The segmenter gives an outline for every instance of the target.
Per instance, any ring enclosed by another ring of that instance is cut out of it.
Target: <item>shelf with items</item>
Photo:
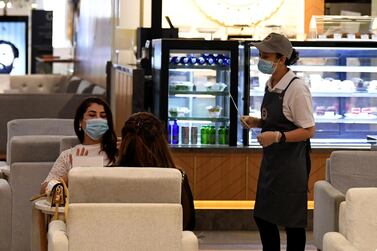
[[[169,91],[169,95],[173,96],[184,97],[197,97],[218,96],[228,96],[229,94],[229,92],[219,91]]]
[[[219,140],[219,136],[226,131],[226,141],[228,145],[236,145],[237,125],[236,113],[229,103],[229,94],[233,92],[237,99],[238,53],[238,41],[209,41],[169,39],[152,40],[152,70],[155,87],[155,108],[154,113],[166,122],[172,145],[199,145],[207,143],[201,141],[201,129],[210,128],[212,137],[216,137],[216,141],[211,141],[210,145],[223,145],[224,141]]]
[[[316,131],[315,138],[320,139],[334,138],[339,139],[365,139],[367,134],[371,134],[377,130],[377,66],[377,42],[338,42],[334,41],[328,42],[292,42],[295,49],[299,52],[300,58],[297,64],[288,67],[309,86],[312,95],[314,116],[316,124]],[[249,71],[249,112],[254,115],[258,113],[261,105],[265,90],[265,84],[270,76],[262,74],[258,71],[258,50],[252,46],[248,55]]]
[[[351,97],[370,98],[377,98],[377,92],[356,92],[358,91],[350,92],[332,91],[332,90],[320,92],[312,91],[311,89],[311,93],[312,97]],[[265,96],[264,95],[264,91],[257,90],[253,89],[251,89],[250,94],[250,96],[261,97]]]

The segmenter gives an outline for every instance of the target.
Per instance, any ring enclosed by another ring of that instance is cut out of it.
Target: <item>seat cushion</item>
[[[69,205],[69,211],[67,223],[67,229],[70,251],[114,250],[145,250],[143,251],[155,250],[174,251],[181,250],[182,228],[182,213],[180,204],[148,204],[116,203],[106,204],[74,203]]]

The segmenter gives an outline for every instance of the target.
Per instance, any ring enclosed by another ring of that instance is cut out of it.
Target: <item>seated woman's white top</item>
[[[58,179],[68,174],[69,170],[72,168],[72,164],[70,159],[70,155],[76,155],[76,153],[77,149],[81,149],[84,148],[88,151],[88,155],[86,156],[103,156],[104,161],[103,162],[105,166],[110,165],[109,160],[107,155],[105,151],[101,151],[101,144],[88,145],[84,145],[80,144],[72,148],[67,150],[63,151],[55,162],[44,182],[49,182],[49,181],[54,179]]]

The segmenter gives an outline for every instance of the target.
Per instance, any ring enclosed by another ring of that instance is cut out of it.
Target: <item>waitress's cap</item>
[[[271,33],[260,42],[258,42],[250,43],[255,46],[259,51],[267,53],[278,53],[282,55],[287,57],[288,59],[291,57],[293,49],[291,42],[283,35],[276,33]]]

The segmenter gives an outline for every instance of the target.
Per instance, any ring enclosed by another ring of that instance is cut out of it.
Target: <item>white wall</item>
[[[182,35],[190,37],[203,36],[203,34],[198,33],[197,28],[218,28],[218,31],[214,35],[214,37],[226,38],[226,33],[240,33],[241,29],[227,28],[222,26],[215,22],[210,20],[207,16],[202,13],[196,5],[193,0],[163,0],[163,16],[169,16],[174,26],[181,28],[180,30],[186,31]],[[248,34],[253,33],[256,38],[262,38],[269,32],[263,27],[266,25],[277,24],[283,26],[283,31],[289,34],[304,34],[304,12],[305,8],[303,0],[285,0],[285,1],[281,8],[269,19],[261,23],[254,28],[250,28],[242,30],[242,34]],[[167,21],[163,20],[163,27],[168,27]],[[269,1],[264,1],[264,4],[269,4]],[[207,33],[207,38],[210,36]]]

